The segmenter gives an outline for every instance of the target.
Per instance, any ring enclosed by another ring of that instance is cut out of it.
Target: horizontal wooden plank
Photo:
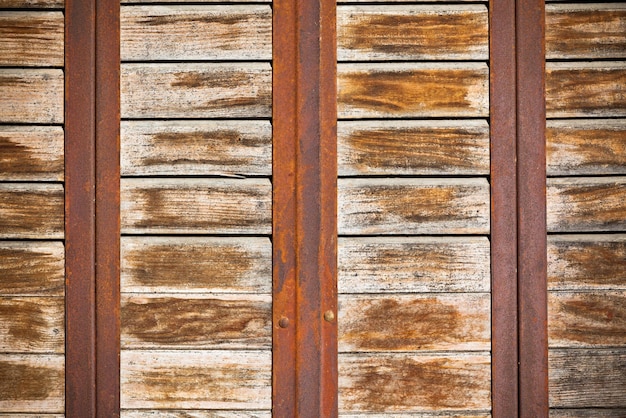
[[[354,175],[488,175],[490,167],[489,150],[489,126],[485,120],[448,121],[431,120],[427,121],[339,121],[338,126],[338,171],[341,176]]]
[[[0,0],[0,8],[60,8],[64,7],[64,0]]]
[[[126,121],[121,124],[121,172],[123,176],[172,175],[260,175],[270,176],[272,172],[272,128],[269,121],[191,121],[187,122],[175,121]]]
[[[177,63],[175,64],[123,64],[121,68],[121,118],[198,118],[271,117],[271,68],[269,63]]]
[[[552,408],[569,408],[598,407],[602,408],[623,407],[626,403],[626,351],[622,348],[609,350],[593,349],[586,350],[572,349],[549,350],[549,403]]]
[[[121,344],[123,349],[198,349],[211,348],[234,349],[270,349],[272,340],[272,305],[271,295],[182,295],[123,295],[121,301]]]
[[[61,126],[11,126],[5,125],[0,127],[0,180],[39,181],[62,181],[64,176],[64,132]]]
[[[546,133],[547,147],[547,169],[548,175],[591,175],[626,174],[626,120],[612,119],[584,120],[566,119],[568,120],[548,120]]]
[[[256,6],[222,5],[216,6],[196,5],[192,6],[178,5],[176,6],[138,6],[121,8],[121,59],[127,61],[178,60],[272,60],[272,12],[269,5]]]
[[[404,353],[400,354],[339,354],[339,410],[343,412],[395,412],[447,410],[482,410],[490,408],[490,359],[488,355],[478,354],[446,354],[420,355]]]
[[[44,12],[24,11],[14,12],[7,11],[0,13],[0,66],[32,66],[47,67],[51,66],[60,67],[64,65],[64,18],[62,12]]]
[[[0,183],[0,238],[57,238],[62,239],[64,235],[64,193],[62,185],[58,184],[18,183]]]
[[[626,177],[601,177],[599,178],[558,178],[548,179],[547,194],[547,224],[549,232],[579,232],[602,231],[626,231]]]
[[[338,118],[369,118],[434,117],[485,117],[489,115],[488,72],[487,64],[481,63],[364,63],[359,64],[338,64]]]
[[[626,414],[626,408],[614,409],[600,408],[602,409],[594,409],[587,408],[583,409],[550,409],[549,414],[549,418],[595,418],[599,417],[608,418],[623,418]]]
[[[120,4],[132,4],[155,3],[163,3],[182,4],[186,3],[201,4],[224,3],[224,0],[121,0]],[[249,3],[249,0],[228,0],[228,3]],[[271,3],[271,0],[259,0],[254,3]]]
[[[209,411],[205,410],[182,410],[178,411],[138,410],[121,410],[121,418],[271,418],[271,411],[219,411],[213,410]]]
[[[2,276],[0,283],[0,295],[33,295],[62,296],[64,292],[64,246],[62,242],[10,241],[0,241],[0,269]]]
[[[122,233],[131,234],[157,233],[193,234],[206,233],[271,234],[271,185],[269,179],[136,179],[128,178],[121,181],[121,223]]]
[[[626,234],[592,235],[553,235],[548,237],[548,284],[550,290],[603,290],[619,289],[626,290]]]
[[[372,413],[359,413],[355,414],[351,413],[339,413],[338,417],[341,418],[440,418],[443,416],[448,416],[437,412],[427,413],[391,413],[387,412],[382,414]],[[454,418],[490,418],[493,416],[488,412],[476,412],[466,413],[456,412],[451,416]]]
[[[488,60],[488,10],[484,5],[448,5],[444,6],[432,5],[405,6],[401,5],[389,5],[384,7],[376,6],[337,6],[337,55],[339,61],[400,60]]]
[[[546,58],[551,59],[593,58],[597,59],[616,58],[626,58],[626,6],[622,3],[598,3],[594,4],[546,4]]]
[[[489,186],[485,178],[455,179],[371,179],[340,179],[338,185],[338,233],[347,235],[376,234],[390,235],[421,234],[489,234]]]
[[[3,353],[63,353],[65,344],[64,333],[64,299],[59,297],[10,297],[2,296],[0,300],[0,346]]]
[[[339,334],[338,339],[339,352],[415,351],[420,350],[489,350],[491,346],[490,293],[476,294],[399,295],[340,295],[338,313]]]
[[[57,413],[64,413],[64,355],[12,354],[0,354],[0,412],[6,413],[10,412]]]
[[[548,62],[546,66],[546,111],[547,117],[559,118],[566,117],[582,117],[595,116],[599,117],[626,116],[626,94],[624,94],[624,87],[626,80],[626,62]]]
[[[437,292],[488,292],[490,288],[490,245],[487,237],[375,237],[373,238],[340,238],[338,244],[338,290],[340,294],[351,293]]]
[[[0,69],[0,123],[62,123],[64,116],[64,86],[63,71],[59,69]]]
[[[121,350],[121,407],[125,409],[177,409],[268,409],[271,405],[271,351],[229,351],[215,350],[195,351],[191,350],[177,351],[137,351]]]

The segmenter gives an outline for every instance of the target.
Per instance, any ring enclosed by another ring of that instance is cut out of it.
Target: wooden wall
[[[64,225],[64,136],[63,131],[64,111],[63,102],[64,30],[63,1],[36,1],[2,0],[0,15],[0,416],[15,416],[19,413],[34,413],[42,417],[57,417],[64,412]]]

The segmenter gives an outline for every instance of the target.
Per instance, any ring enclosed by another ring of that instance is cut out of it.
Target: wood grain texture
[[[137,410],[121,410],[121,418],[271,418],[271,411],[218,411],[214,410],[208,411],[197,410],[163,411]]]
[[[220,5],[216,6],[196,5],[192,6],[178,5],[176,6],[138,6],[121,8],[121,59],[125,61],[178,60],[190,61],[195,60],[272,60],[272,12],[269,5],[248,5],[244,6],[232,5]]]
[[[549,232],[580,232],[603,231],[622,231],[626,229],[626,177],[600,177],[598,178],[558,178],[548,179],[547,194],[547,223]]]
[[[490,336],[490,293],[477,294],[398,295],[339,295],[338,325],[339,352],[375,352],[431,350],[489,350],[491,345]]]
[[[224,0],[121,0],[121,4],[132,4],[155,3],[165,3],[182,4],[186,3],[201,4],[224,3]],[[249,3],[249,0],[229,0],[228,3]],[[257,3],[271,3],[271,0],[258,0]]]
[[[609,350],[593,349],[585,350],[563,349],[554,349],[549,352],[549,382],[550,408],[577,408],[598,407],[602,408],[623,407],[626,403],[626,351],[622,348]]]
[[[488,69],[485,63],[385,63],[377,64],[338,64],[338,118],[390,118],[413,117],[485,117],[489,115],[488,78]]]
[[[592,235],[553,235],[548,237],[548,285],[550,290],[626,290],[626,235],[622,234],[601,235],[594,234]]]
[[[0,238],[46,238],[50,239],[57,238],[62,239],[64,235],[64,197],[63,186],[56,184],[19,183],[0,183]]]
[[[272,244],[268,238],[226,238],[204,237],[121,237],[121,292],[146,293],[206,293],[210,292],[225,293],[270,293],[272,284],[271,275]]]
[[[64,247],[62,242],[10,241],[0,241],[0,270],[1,274],[0,287],[0,295],[27,296],[62,296],[64,292]]]
[[[484,237],[377,237],[373,238],[340,238],[338,245],[338,290],[340,294],[353,293],[438,292],[488,292],[490,288],[490,265],[489,261],[490,247],[488,239]]]
[[[546,4],[546,58],[551,59],[568,59],[591,58],[597,59],[614,58],[626,58],[626,6],[622,3],[603,3],[599,4]]]
[[[623,418],[626,414],[626,408],[614,409],[605,409],[607,408],[597,409],[586,408],[584,409],[551,409],[549,413],[550,418],[594,418],[598,417],[609,418]]]
[[[9,353],[63,353],[65,341],[64,336],[64,299],[57,297],[10,297],[2,296],[0,300],[0,345],[2,352]]]
[[[548,62],[546,66],[546,111],[547,117],[557,118],[568,117],[609,117],[626,116],[626,62]]]
[[[121,124],[121,172],[123,176],[174,175],[259,175],[270,176],[272,172],[271,158],[272,154],[272,129],[269,121],[195,121],[191,122],[171,121],[126,121]]]
[[[0,69],[0,123],[63,123],[64,89],[63,71],[59,69]]]
[[[0,0],[0,8],[60,8],[64,7],[64,0]]]
[[[121,68],[121,118],[220,118],[271,117],[271,68],[269,63],[178,63],[176,64],[123,64]]]
[[[267,351],[253,351],[213,350],[197,351],[193,350],[175,351],[134,351],[122,350],[121,355],[121,408],[127,409],[269,409],[271,405],[271,353]]]
[[[490,166],[489,153],[489,126],[485,120],[449,121],[429,120],[431,121],[339,121],[338,126],[338,171],[340,176],[355,175],[488,175]]]
[[[384,7],[374,6],[338,6],[337,11],[337,48],[338,61],[402,60],[488,60],[488,17],[487,8],[482,5],[461,6],[457,5],[439,6],[435,5],[411,6],[392,5]]]
[[[6,413],[13,412],[28,413],[64,413],[64,355],[12,354],[0,354],[0,412]]]
[[[64,173],[64,135],[63,128],[58,126],[5,126],[0,126],[0,180],[37,181],[62,181]]]
[[[343,412],[413,412],[443,410],[452,411],[485,410],[490,408],[490,359],[488,355],[478,354],[435,354],[431,355],[399,354],[384,354],[378,353],[374,355],[360,354],[339,354],[339,410]]]
[[[5,12],[0,13],[0,66],[12,66],[61,67],[64,63],[64,20],[62,12]]]
[[[433,412],[431,413],[385,413],[381,414],[373,413],[360,413],[356,414],[348,413],[341,413],[337,416],[341,418],[431,418],[442,417],[441,413]],[[454,412],[453,415],[448,415],[454,418],[488,418],[492,417],[492,414],[488,412],[473,412],[469,413],[465,412]],[[448,416],[447,414],[442,416]]]
[[[348,235],[373,234],[391,235],[396,234],[489,234],[489,186],[485,179],[473,178],[471,179],[340,179],[338,186],[338,225],[339,233]]]
[[[566,119],[568,120],[547,120],[546,138],[547,142],[547,175],[595,175],[626,174],[626,120],[620,119],[576,120]]]

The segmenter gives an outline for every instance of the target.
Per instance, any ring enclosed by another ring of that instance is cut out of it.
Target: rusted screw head
[[[285,317],[281,317],[279,321],[278,320],[278,325],[282,328],[287,328],[289,324],[289,319]]]
[[[335,316],[332,310],[327,310],[324,314],[324,319],[328,322],[333,322],[335,318]]]

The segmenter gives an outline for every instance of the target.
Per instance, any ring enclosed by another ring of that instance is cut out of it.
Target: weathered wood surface
[[[340,295],[338,315],[338,340],[339,352],[415,351],[420,350],[489,350],[491,346],[490,333],[490,301],[491,297],[489,293],[475,294],[400,295]]]
[[[362,354],[339,354],[339,411],[384,412],[450,410],[488,410],[490,406],[490,356],[483,354],[434,354],[430,355],[402,354]]]
[[[64,413],[64,355],[5,354],[0,354],[0,412]]]
[[[626,120],[612,119],[586,120],[571,120],[547,120],[546,138],[547,142],[547,169],[548,175],[591,175],[626,174]]]
[[[197,5],[192,6],[179,5],[175,6],[138,6],[121,8],[121,59],[127,61],[176,60],[272,60],[272,12],[269,5],[219,5],[215,6]]]
[[[490,288],[490,244],[486,237],[376,237],[374,238],[340,238],[338,244],[338,290],[340,294],[353,293],[438,292],[488,292]]]
[[[626,58],[626,6],[622,3],[603,3],[598,4],[546,4],[546,57],[550,59],[595,58],[593,59]]]
[[[548,237],[548,284],[550,290],[606,290],[617,289],[626,290],[626,235],[622,234],[601,235],[595,234],[593,235],[567,235],[563,236],[553,235]]]
[[[547,117],[561,118],[566,117],[585,117],[592,116],[597,117],[626,116],[626,95],[624,91],[626,84],[626,62],[548,62],[546,66],[546,111]]]
[[[121,340],[122,348],[137,349],[163,348],[168,349],[203,349],[207,348],[238,349],[270,349],[272,340],[272,304],[271,295],[192,295],[123,295],[121,301]]]
[[[339,413],[339,418],[435,418],[442,417],[441,413],[434,412],[430,413],[387,413],[389,412],[381,414],[373,413],[359,413],[355,414],[351,413]],[[451,417],[458,418],[491,418],[491,413],[487,412],[455,412]]]
[[[59,69],[0,69],[0,123],[62,123],[64,116],[63,111],[64,107],[64,86],[63,71]]]
[[[338,118],[379,118],[424,117],[486,117],[489,113],[488,80],[488,69],[485,63],[369,63],[365,64],[338,64]]]
[[[623,418],[626,414],[626,408],[621,409],[606,409],[608,408],[594,409],[587,408],[583,409],[550,409],[549,416],[551,418],[595,418],[599,417],[608,418]]]
[[[62,181],[64,173],[64,135],[63,128],[59,126],[6,126],[0,126],[0,180],[39,181]]]
[[[0,12],[0,66],[30,66],[47,67],[51,66],[60,67],[64,65],[64,20],[62,12],[8,12]]]
[[[485,120],[450,121],[428,120],[430,121],[339,121],[338,126],[338,171],[340,176],[355,175],[488,175],[490,167],[489,150],[489,126]]]
[[[603,231],[621,231],[626,230],[626,177],[599,177],[597,178],[558,178],[548,179],[547,192],[547,224],[549,232],[580,232]]]
[[[398,235],[411,234],[488,234],[490,225],[489,218],[489,186],[485,178],[455,179],[340,179],[338,183],[338,229],[340,234],[353,235],[369,234]]]
[[[56,184],[21,183],[0,183],[0,238],[57,238],[62,239],[64,235],[64,195],[63,186]]]
[[[271,293],[272,273],[271,267],[272,253],[271,241],[267,238],[165,237],[121,237],[121,288],[122,292],[145,293],[206,293],[210,292],[225,293]]]
[[[594,293],[586,292],[550,292],[548,296],[549,326],[549,343],[551,347],[626,347],[626,291],[603,291]]]
[[[128,178],[121,181],[121,223],[122,233],[131,234],[178,234],[193,233],[271,234],[271,185],[269,179],[136,179]]]
[[[64,0],[0,0],[0,8],[60,8],[64,7]]]
[[[269,63],[177,63],[175,64],[123,64],[121,68],[121,118],[224,118],[271,117],[271,68]]]
[[[269,409],[271,405],[271,351],[204,350],[152,351],[121,350],[121,408],[129,409]]]
[[[224,0],[121,0],[121,4],[132,4],[155,3],[165,3],[182,4],[186,3],[201,4],[224,3]],[[249,3],[249,0],[228,0],[228,3]],[[259,0],[254,3],[271,3],[272,0]]]
[[[272,128],[269,121],[191,121],[187,122],[175,121],[126,121],[121,124],[121,171],[123,176],[172,175],[261,175],[270,176],[272,172]]]
[[[271,411],[219,411],[213,410],[209,411],[205,410],[163,411],[137,410],[121,410],[121,418],[271,418]]]
[[[550,406],[554,408],[575,408],[592,407],[609,408],[613,407],[622,408],[626,405],[626,350],[622,348],[609,350],[595,349],[555,349],[549,351],[549,398]]]
[[[337,6],[337,38],[338,48],[337,53],[339,61],[400,60],[488,60],[488,10],[484,5],[426,5],[412,6],[392,5],[383,7],[377,6]]]
[[[1,351],[5,353],[64,353],[64,299],[60,297],[10,297],[2,296],[0,300],[0,343]]]
[[[29,296],[62,296],[64,292],[64,247],[62,242],[48,242],[0,241],[0,295]]]

